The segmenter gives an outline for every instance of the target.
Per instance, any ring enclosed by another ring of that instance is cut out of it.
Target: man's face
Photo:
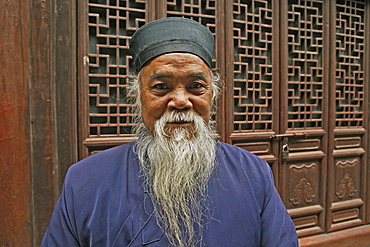
[[[154,59],[142,69],[140,76],[141,90],[142,114],[143,122],[149,131],[153,132],[155,123],[164,113],[174,111],[192,111],[200,115],[207,124],[210,117],[210,112],[212,96],[212,91],[210,70],[201,58],[195,55],[187,53],[168,53],[160,56]],[[191,128],[194,124],[190,122],[177,121],[179,122],[167,122],[165,128]]]

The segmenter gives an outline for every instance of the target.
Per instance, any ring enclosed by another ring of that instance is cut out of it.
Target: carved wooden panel
[[[364,172],[366,167],[364,159],[365,151],[363,143],[364,134],[364,130],[360,130],[356,133],[347,132],[347,134],[343,133],[343,129],[335,131],[336,135],[333,141],[334,146],[333,155],[333,160],[332,164],[329,168],[330,181],[329,200],[330,210],[327,218],[329,231],[334,231],[364,224],[365,189],[366,187],[364,181],[366,181]]]
[[[320,233],[324,231],[323,229],[324,211],[322,190],[324,190],[324,184],[318,183],[324,174],[321,173],[322,167],[321,157],[318,158],[304,161],[290,161],[287,183],[288,196],[286,197],[284,202],[290,213],[296,226],[297,231],[300,237]]]
[[[363,193],[362,188],[363,174],[361,174],[362,166],[363,166],[361,156],[348,156],[344,157],[337,157],[335,160],[335,172],[332,186],[333,184],[332,202],[331,207],[332,213],[330,225],[330,231],[333,231],[364,224],[363,219],[363,211],[364,201],[362,198]]]
[[[325,143],[322,142],[322,136],[317,134],[316,138],[312,136],[305,139],[294,137],[290,137],[286,144],[289,146],[289,155],[285,162],[281,168],[282,174],[281,179],[283,184],[286,189],[281,193],[282,198],[292,217],[300,237],[320,233],[324,231],[325,221],[325,197],[326,185],[325,187],[326,175],[324,172],[326,168],[325,155],[323,151]]]

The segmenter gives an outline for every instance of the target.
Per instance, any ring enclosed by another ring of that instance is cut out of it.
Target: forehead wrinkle
[[[150,77],[150,81],[153,81],[157,79],[166,78],[173,78],[171,75],[159,73],[153,73]]]
[[[172,75],[159,73],[153,73],[150,77],[150,81],[153,81],[157,79],[168,78],[172,79],[173,77]],[[200,73],[196,73],[188,75],[187,78],[196,78],[204,80],[208,79],[207,78],[206,74],[202,72],[198,72]]]

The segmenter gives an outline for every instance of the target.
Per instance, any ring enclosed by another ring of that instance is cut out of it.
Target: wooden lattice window
[[[130,78],[131,56],[129,52],[129,40],[133,33],[141,26],[145,24],[145,1],[97,0],[89,0],[88,6],[89,14],[88,24],[89,30],[89,48],[88,59],[89,69],[88,73],[89,81],[88,85],[89,89],[89,137],[94,137],[123,136],[130,135],[133,124],[133,119],[132,106],[126,99],[126,91],[129,78]]]
[[[323,1],[307,1],[296,0],[289,1],[288,18],[288,85],[288,129],[309,129],[322,128],[323,116],[323,66],[322,62],[323,56]]]
[[[364,93],[364,59],[365,37],[365,0],[338,0],[336,6],[337,10],[336,21],[336,52],[337,60],[335,73],[336,85],[336,127],[340,128],[357,127],[362,127],[364,115],[363,109],[364,105],[363,99]]]
[[[272,29],[272,5],[271,1],[257,1],[233,0],[233,32],[234,54],[234,128],[234,132],[268,131],[272,129]]]

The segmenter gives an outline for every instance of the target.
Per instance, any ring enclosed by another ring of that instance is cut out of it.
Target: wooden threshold
[[[299,239],[299,246],[302,247],[323,247],[321,246],[330,247],[370,247],[370,224],[365,226],[357,227],[327,234],[322,234],[303,238]]]

